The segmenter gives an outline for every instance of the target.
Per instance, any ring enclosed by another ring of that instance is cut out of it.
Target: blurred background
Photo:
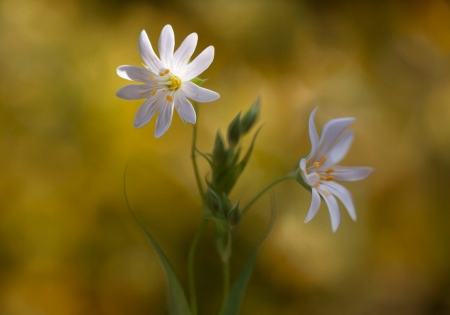
[[[190,160],[191,124],[184,125],[175,113],[171,128],[160,140],[153,137],[155,119],[141,129],[133,129],[133,117],[142,101],[126,101],[116,98],[115,91],[129,83],[115,75],[118,65],[142,65],[137,46],[139,32],[145,28],[155,48],[163,25],[173,25],[177,47],[192,31],[200,34],[195,56],[210,44],[216,47],[215,61],[201,77],[209,79],[204,86],[221,94],[219,101],[200,105],[198,147],[210,153],[217,128],[224,130],[239,111],[248,109],[259,94],[263,102],[259,123],[263,125],[250,163],[231,195],[244,203],[274,178],[286,174],[310,148],[306,122],[313,108],[319,106],[316,122],[319,128],[330,118],[355,116],[356,139],[343,164],[371,166],[377,170],[365,181],[345,184],[352,192],[358,216],[356,224],[342,208],[342,223],[333,235],[326,205],[322,205],[316,218],[304,225],[311,195],[296,182],[285,181],[273,189],[277,213],[276,225],[260,251],[242,308],[242,315],[257,314],[450,314],[450,57],[450,2],[442,0],[416,1],[212,0],[171,1],[43,0],[0,0],[0,315],[167,314],[164,273],[150,245],[127,209],[123,192],[126,166],[127,194],[134,212],[151,232],[174,265],[183,285],[187,284],[186,262],[190,241],[200,221],[201,209]],[[211,225],[200,242],[196,264],[200,314],[214,314],[221,299],[220,264],[215,250]],[[270,195],[265,196],[251,209],[236,237],[232,262],[234,278],[238,273],[270,218]],[[208,175],[208,165],[200,160],[202,174]]]

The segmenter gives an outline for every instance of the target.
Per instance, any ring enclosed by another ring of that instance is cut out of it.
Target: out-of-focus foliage
[[[166,314],[164,274],[153,252],[126,207],[123,194],[124,168],[128,165],[129,200],[136,213],[165,251],[185,286],[187,250],[202,213],[189,157],[192,126],[174,118],[173,125],[161,139],[153,139],[154,120],[139,130],[132,128],[133,117],[141,101],[126,102],[115,97],[115,91],[126,83],[115,74],[116,67],[124,64],[141,65],[137,44],[139,32],[145,28],[154,45],[164,24],[172,24],[178,45],[191,32],[199,33],[198,53],[210,44],[216,47],[215,61],[203,75],[209,79],[204,86],[222,94],[219,101],[199,106],[199,149],[210,151],[218,128],[225,130],[227,124],[260,94],[262,102],[260,121],[264,124],[254,147],[254,155],[230,196],[245,203],[269,181],[290,171],[299,158],[309,152],[307,121],[312,108],[319,106],[318,125],[331,118],[355,116],[356,140],[344,164],[375,166],[373,176],[361,183],[348,185],[355,200],[358,220],[355,224],[345,213],[339,231],[333,235],[325,205],[313,222],[303,225],[311,195],[293,181],[274,188],[278,219],[259,255],[242,308],[242,314],[450,314],[450,92],[450,3],[443,0],[418,1],[209,0],[174,1],[0,0],[0,314],[68,314]],[[217,308],[220,298],[220,266],[210,228],[202,240],[196,260],[201,313],[209,314]],[[243,221],[234,245],[233,270],[239,271],[269,219],[270,201],[267,197],[258,202]],[[206,176],[208,164],[200,165]]]

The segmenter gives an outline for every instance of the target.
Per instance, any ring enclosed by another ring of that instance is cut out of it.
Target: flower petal
[[[180,70],[180,75],[184,81],[189,81],[199,75],[203,72],[209,67],[212,62],[214,58],[214,46],[209,46],[198,55],[192,62],[188,64]]]
[[[312,199],[310,207],[306,218],[304,222],[306,223],[310,221],[317,213],[319,209],[321,202],[319,194],[315,188],[313,188],[311,189],[312,195]]]
[[[135,128],[139,128],[143,126],[149,122],[159,108],[159,100],[157,99],[148,99],[141,105],[137,112],[135,116],[134,125]]]
[[[133,66],[123,65],[125,66],[119,66],[116,71],[119,76],[125,79],[134,81],[143,82],[149,82],[149,76],[153,74],[148,70],[144,68]]]
[[[175,106],[179,115],[183,120],[193,124],[195,124],[196,120],[196,113],[193,106],[192,105],[183,94],[178,93],[174,95],[176,95]]]
[[[319,189],[319,193],[325,201],[328,207],[328,208],[330,215],[332,227],[334,233],[337,229],[340,223],[340,213],[339,206],[334,196],[330,193],[326,193]]]
[[[215,92],[208,89],[203,88],[189,81],[185,82],[183,82],[181,89],[184,94],[188,97],[198,102],[209,102],[217,100],[220,96],[219,94]]]
[[[356,181],[361,180],[365,178],[370,175],[373,171],[373,168],[369,167],[352,167],[338,166],[334,166],[332,175],[334,176],[334,180],[341,181]]]
[[[135,100],[144,98],[148,98],[150,93],[150,88],[145,84],[141,84],[139,85],[128,85],[121,88],[116,92],[116,96],[123,99],[128,100]]]
[[[347,131],[328,152],[327,154],[327,158],[323,165],[322,164],[321,169],[326,168],[327,168],[340,162],[346,155],[348,151],[349,150],[354,138],[354,132],[352,131]]]
[[[334,119],[327,122],[323,129],[317,151],[315,155],[313,160],[319,159],[323,156],[327,154],[334,144],[337,139],[341,137],[341,135],[344,131],[354,120],[354,118],[341,118],[339,119]]]
[[[322,185],[326,187],[327,190],[338,198],[343,204],[347,210],[351,218],[355,221],[356,221],[356,214],[354,204],[350,193],[347,188],[337,183],[330,181],[328,182],[323,182]]]
[[[170,69],[175,73],[173,74],[177,74],[182,67],[182,66],[186,65],[194,52],[197,44],[198,39],[198,35],[195,33],[193,33],[186,37],[186,38],[174,54],[173,59],[173,63],[174,69]]]
[[[315,115],[317,110],[317,108],[315,108],[310,115],[309,122],[309,133],[311,144],[311,150],[309,155],[311,158],[314,154],[316,149],[319,142],[319,138],[317,132],[314,119],[315,119]]]
[[[171,25],[166,25],[163,29],[159,38],[158,47],[161,60],[161,61],[164,66],[164,67],[169,68],[172,66],[173,55],[175,42],[174,33],[172,28]]]
[[[171,124],[173,113],[174,106],[173,102],[170,103],[166,101],[163,101],[164,103],[161,107],[157,118],[155,131],[154,135],[156,139],[160,137],[167,131]]]
[[[138,43],[138,47],[142,58],[149,69],[156,74],[160,72],[164,67],[161,62],[160,60],[155,53],[150,42],[146,33],[144,29],[140,35]]]

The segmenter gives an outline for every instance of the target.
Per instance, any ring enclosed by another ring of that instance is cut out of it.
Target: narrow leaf
[[[249,258],[241,274],[233,286],[229,294],[224,311],[222,315],[238,315],[239,311],[245,292],[248,283],[257,257],[258,252],[262,244],[270,232],[274,224],[275,220],[275,208],[273,204],[273,197],[272,200],[272,204],[271,217],[269,225],[255,246],[249,257]]]
[[[189,315],[191,314],[187,300],[183,290],[179,281],[168,259],[159,246],[155,240],[147,230],[140,222],[131,209],[127,195],[126,190],[126,173],[127,169],[126,167],[124,177],[124,192],[125,196],[126,204],[130,212],[134,219],[143,231],[153,247],[162,265],[165,272],[168,286],[169,314],[172,315]]]

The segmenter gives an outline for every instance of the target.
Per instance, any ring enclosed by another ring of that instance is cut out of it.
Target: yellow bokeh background
[[[145,28],[155,48],[162,26],[172,24],[176,35],[176,48],[189,33],[199,33],[196,55],[209,45],[215,46],[215,61],[201,77],[209,79],[204,86],[221,94],[219,101],[200,105],[198,116],[198,147],[210,153],[216,131],[225,128],[237,113],[247,109],[258,96],[263,100],[259,122],[262,126],[251,161],[231,195],[244,203],[275,177],[286,174],[311,149],[306,126],[310,112],[318,105],[317,126],[337,117],[355,117],[356,140],[342,164],[372,166],[376,171],[365,181],[345,184],[352,192],[359,220],[353,222],[342,208],[342,222],[337,232],[332,234],[329,215],[324,204],[313,221],[303,224],[310,202],[310,194],[294,181],[283,182],[272,190],[277,213],[276,225],[260,251],[242,308],[242,315],[290,314],[450,314],[450,55],[450,2],[442,0],[419,1],[209,0],[174,1],[0,0],[0,247],[0,315],[167,314],[165,276],[156,256],[127,209],[124,194],[124,176],[131,207],[167,253],[184,287],[187,283],[186,261],[189,245],[202,216],[190,158],[192,124],[184,125],[175,113],[171,128],[160,140],[153,137],[155,119],[141,129],[133,129],[133,118],[141,102],[119,100],[114,93],[127,82],[116,75],[118,65],[142,63],[136,44],[140,31]],[[196,268],[200,314],[215,314],[221,295],[220,263],[214,247],[213,232],[210,226],[199,244]],[[232,263],[234,279],[269,221],[271,200],[267,194],[252,209],[236,235]],[[207,176],[209,167],[200,159],[202,175]]]

